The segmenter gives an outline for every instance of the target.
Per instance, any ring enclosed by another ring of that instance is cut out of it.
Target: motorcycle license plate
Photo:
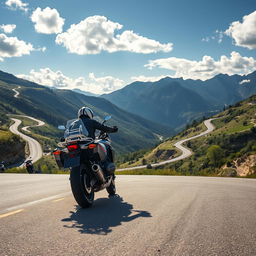
[[[75,155],[77,156],[68,157],[67,156],[64,160],[64,168],[76,167],[80,165],[80,155]]]

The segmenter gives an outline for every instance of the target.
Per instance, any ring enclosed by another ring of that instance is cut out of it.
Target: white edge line
[[[68,192],[64,193],[48,197],[33,201],[26,203],[11,207],[5,209],[1,211],[0,210],[0,214],[2,214],[19,209],[24,208],[37,204],[44,202],[53,200],[57,198],[63,197],[71,194],[71,192]]]

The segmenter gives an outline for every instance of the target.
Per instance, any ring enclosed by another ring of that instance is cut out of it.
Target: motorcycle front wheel
[[[86,173],[86,169],[81,166],[77,166],[79,167],[75,167],[71,168],[70,177],[70,182],[73,195],[76,201],[79,205],[80,207],[85,208],[92,206],[94,199],[94,192],[90,184],[90,176]]]

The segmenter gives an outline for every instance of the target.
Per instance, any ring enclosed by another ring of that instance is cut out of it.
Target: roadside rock
[[[245,155],[237,159],[236,159],[231,163],[229,163],[225,165],[222,167],[220,172],[219,175],[224,176],[232,176],[230,177],[237,176],[241,176],[241,177],[249,175],[256,173],[256,154],[255,154],[247,156]]]
[[[239,177],[240,176],[246,176],[255,173],[256,169],[256,154],[248,156],[244,156],[235,160],[234,163]]]

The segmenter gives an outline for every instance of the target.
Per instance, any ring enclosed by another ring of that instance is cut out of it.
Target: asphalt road
[[[15,89],[11,89],[13,90],[15,94],[14,95],[15,98],[18,98],[20,93],[16,90],[22,87],[19,86]]]
[[[182,153],[180,156],[167,160],[157,163],[151,164],[152,167],[155,167],[178,161],[186,158],[191,156],[193,153],[191,150],[181,145],[185,142],[195,139],[199,137],[204,136],[211,132],[215,129],[214,125],[210,122],[215,119],[217,118],[210,118],[212,119],[205,120],[204,123],[207,129],[203,132],[197,135],[179,141],[174,144],[174,146],[178,148]],[[121,168],[116,171],[133,170],[145,168],[148,166],[146,165],[139,165],[141,166],[122,168]]]
[[[46,123],[42,121],[33,117],[28,116],[24,115],[25,116],[21,115],[23,117],[29,118],[30,119],[36,122],[37,122],[37,124],[32,126],[28,126],[22,127],[22,130],[29,133],[32,131],[28,130],[30,127],[38,127],[46,125],[44,124]]]
[[[97,192],[94,206],[89,209],[79,209],[71,194],[67,175],[54,175],[0,174],[0,255],[14,256],[19,255],[33,256],[38,255],[77,255],[101,255],[129,255],[133,256],[164,255],[183,255],[194,256],[223,255],[256,256],[256,220],[255,216],[256,208],[256,180],[233,178],[188,177],[160,176],[117,176],[117,189],[119,196],[108,198],[105,191]]]
[[[15,122],[9,128],[11,132],[19,136],[25,140],[28,144],[29,148],[29,155],[27,158],[27,159],[31,159],[34,163],[35,162],[40,159],[43,155],[42,147],[41,146],[38,141],[22,133],[18,130],[19,125],[21,124],[21,120],[20,120],[16,118],[10,118]],[[28,117],[36,121],[38,121],[38,125],[34,125],[36,126],[40,126],[45,124],[41,121],[31,117]],[[31,126],[27,126],[26,129],[30,127],[33,127]],[[23,163],[22,165],[19,166],[23,166]]]

